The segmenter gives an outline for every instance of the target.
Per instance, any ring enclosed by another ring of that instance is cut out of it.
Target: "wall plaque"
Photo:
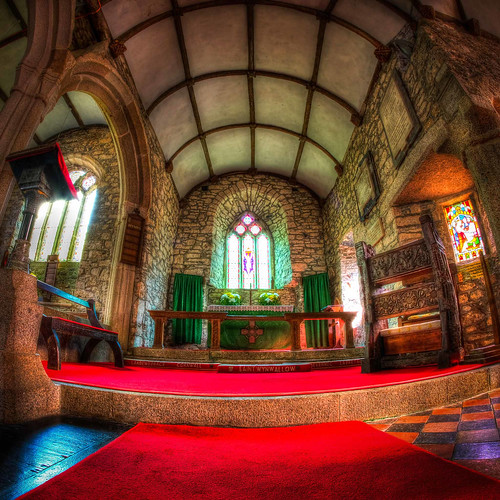
[[[120,262],[127,264],[137,266],[140,264],[144,229],[144,219],[137,213],[130,213],[128,216],[123,242],[122,251]]]
[[[385,234],[385,231],[382,220],[381,218],[376,218],[366,229],[365,237],[364,241],[369,244],[375,246],[381,241]]]
[[[409,148],[415,139],[421,127],[420,123],[398,73],[394,70],[380,105],[379,112],[385,133],[390,147],[391,153],[395,166],[399,167],[403,160]]]
[[[359,216],[361,221],[365,220],[375,205],[380,195],[380,187],[372,156],[369,151],[363,157],[358,166],[358,170],[354,182],[354,188],[358,209]]]

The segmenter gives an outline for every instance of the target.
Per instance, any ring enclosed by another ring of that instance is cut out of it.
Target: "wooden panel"
[[[128,215],[128,217],[123,242],[121,257],[120,262],[127,264],[137,266],[140,264],[144,231],[144,219],[138,214],[132,213]]]
[[[404,315],[417,314],[438,308],[438,296],[436,286],[434,282],[424,282],[424,283],[374,296],[373,301],[375,317],[379,320]]]
[[[441,329],[432,330],[433,331],[408,333],[383,338],[384,348],[384,354],[389,355],[418,352],[433,351],[441,350]]]
[[[431,260],[426,246],[424,240],[417,240],[399,248],[375,255],[369,259],[368,268],[372,282],[378,286],[396,281],[417,271],[431,268]]]

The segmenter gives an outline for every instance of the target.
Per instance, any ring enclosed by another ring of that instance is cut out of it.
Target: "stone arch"
[[[106,58],[94,53],[88,53],[75,60],[74,64],[63,78],[58,97],[70,91],[80,91],[88,94],[94,98],[106,117],[112,135],[115,141],[119,161],[122,192],[122,201],[145,212],[150,208],[152,190],[151,183],[151,169],[148,142],[144,122],[138,105],[132,92],[126,82],[122,79],[114,65]]]
[[[274,243],[274,259],[275,265],[274,288],[282,288],[292,280],[292,270],[290,248],[288,237],[288,221],[291,217],[290,208],[284,196],[273,189],[254,183],[246,183],[242,181],[233,186],[220,198],[213,215],[212,238],[212,257],[210,275],[210,280],[213,285],[219,288],[224,288],[222,277],[224,273],[225,241],[228,228],[241,212],[249,211],[264,222],[268,227]]]
[[[65,163],[76,167],[80,167],[95,174],[98,179],[102,176],[103,168],[100,162],[97,161],[93,158],[88,155],[83,155],[80,153],[72,153],[65,155]]]

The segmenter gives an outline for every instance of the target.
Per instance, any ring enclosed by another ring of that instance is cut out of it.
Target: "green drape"
[[[174,280],[174,294],[173,309],[176,311],[202,311],[203,307],[203,277],[199,276],[183,274],[176,274]],[[202,323],[201,320],[190,319],[182,320],[173,320],[173,333],[176,344],[192,343],[201,344]]]
[[[320,312],[322,308],[332,303],[329,291],[329,285],[327,272],[320,274],[309,276],[303,278],[304,302],[304,312]],[[328,347],[328,321],[305,321],[307,347]]]

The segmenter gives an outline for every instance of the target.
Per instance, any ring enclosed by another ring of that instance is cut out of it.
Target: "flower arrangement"
[[[241,298],[240,294],[227,292],[222,295],[220,299],[220,304],[223,305],[240,305],[241,303]]]
[[[263,292],[259,297],[259,304],[262,305],[276,305],[280,304],[280,298],[278,293],[267,292]]]

